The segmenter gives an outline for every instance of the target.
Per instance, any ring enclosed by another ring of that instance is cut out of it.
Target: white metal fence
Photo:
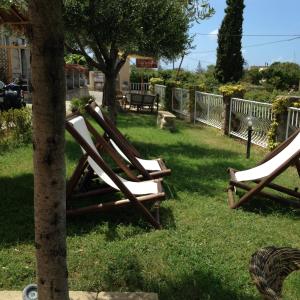
[[[154,91],[155,95],[159,94],[159,102],[160,106],[165,107],[165,100],[166,86],[162,85],[155,84],[154,87]]]
[[[289,133],[295,130],[300,128],[300,108],[289,107],[288,110],[287,124],[286,133],[286,139],[291,134]]]
[[[148,91],[149,89],[150,84],[148,83],[130,83],[130,91],[138,92],[143,93]]]
[[[272,120],[272,108],[271,104],[267,103],[253,101],[235,98],[233,98],[231,102],[230,117],[229,124],[230,134],[238,137],[242,139],[247,140],[248,128],[251,123],[252,125],[252,143],[256,144],[263,147],[267,147],[268,143],[268,133]]]
[[[236,98],[232,98],[230,107],[229,122],[229,131],[231,135],[247,140],[248,136],[248,129],[251,124],[252,128],[252,143],[264,147],[268,147],[268,135],[273,118],[272,113],[272,105],[268,103],[254,101]],[[195,91],[194,108],[194,122],[198,121],[217,128],[221,129],[223,126],[225,114],[225,106],[223,100],[223,96]],[[172,106],[172,110],[183,115],[189,115],[189,91],[184,89],[176,88],[173,89]],[[300,108],[289,107],[286,123],[286,139],[293,132],[298,129],[300,129]]]
[[[186,89],[176,88],[174,90],[173,88],[172,103],[172,110],[182,115],[187,116],[189,115],[189,96],[190,98],[189,90]]]
[[[222,128],[222,118],[223,120],[222,114],[224,109],[223,106],[223,97],[220,95],[210,94],[197,91],[195,93],[194,117],[194,122],[197,121],[204,123],[217,128]]]

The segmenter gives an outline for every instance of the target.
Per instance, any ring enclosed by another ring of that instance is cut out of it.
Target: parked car
[[[23,98],[23,93],[20,85],[13,83],[6,85],[2,82],[0,82],[0,110],[7,110],[12,108],[14,109],[18,109],[26,106],[26,104]]]

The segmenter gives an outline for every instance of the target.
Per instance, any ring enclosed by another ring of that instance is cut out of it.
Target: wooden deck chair
[[[86,106],[86,110],[95,120],[102,128],[107,136],[111,144],[115,150],[123,159],[140,172],[141,175],[146,179],[156,178],[160,178],[171,174],[171,169],[167,168],[165,164],[162,159],[148,160],[142,159],[140,154],[137,151],[127,140],[120,132],[112,122],[102,114],[100,107],[93,101]]]
[[[66,129],[74,138],[79,144],[82,150],[83,154],[76,168],[67,185],[67,202],[69,203],[72,197],[81,198],[99,195],[113,191],[120,191],[127,199],[118,200],[106,203],[100,203],[81,208],[73,208],[67,210],[67,215],[72,216],[92,212],[105,211],[113,208],[122,207],[130,204],[136,207],[148,222],[156,228],[161,228],[159,221],[159,217],[158,212],[156,220],[144,205],[144,203],[157,202],[165,197],[161,182],[161,179],[142,181],[129,181],[115,174],[107,163],[103,159],[98,150],[100,144],[100,148],[107,148],[107,143],[82,116],[75,115],[68,118],[66,122]],[[91,169],[106,185],[106,187],[76,194],[74,192],[76,188],[89,169]],[[96,139],[96,146],[91,137],[91,133]],[[113,160],[116,158],[112,156]]]
[[[264,160],[257,166],[251,169],[243,171],[238,171],[231,168],[228,169],[230,176],[228,191],[228,200],[230,208],[237,208],[246,202],[250,201],[252,197],[259,194],[267,198],[280,202],[285,199],[267,192],[261,191],[266,187],[289,195],[296,198],[295,201],[290,201],[286,200],[284,201],[300,207],[300,193],[298,192],[298,188],[292,190],[271,182],[291,165],[295,165],[300,177],[300,131],[297,131],[284,142],[266,156]],[[236,202],[234,198],[234,192],[237,187],[242,188],[248,192]],[[256,183],[256,186],[252,187],[245,183],[245,181]]]

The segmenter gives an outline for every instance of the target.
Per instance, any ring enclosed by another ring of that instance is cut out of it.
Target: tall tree
[[[36,256],[37,262],[38,298],[45,300],[69,300],[68,292],[66,256],[66,217],[65,194],[65,162],[64,158],[65,138],[65,86],[64,63],[64,32],[62,14],[63,0],[29,0],[29,13],[31,24],[29,30],[29,36],[31,44],[32,65],[33,115],[34,180],[35,235]]]
[[[243,66],[244,60],[242,56],[241,47],[242,32],[244,3],[244,0],[226,0],[227,6],[225,10],[225,15],[218,33],[218,38],[217,59],[216,66],[215,75],[219,82],[223,83],[232,82],[236,82],[242,78],[243,72]]]
[[[200,74],[204,72],[204,70],[201,64],[201,62],[199,59],[196,69],[196,73]]]

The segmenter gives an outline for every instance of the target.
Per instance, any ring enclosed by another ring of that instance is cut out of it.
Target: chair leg
[[[233,185],[229,185],[227,189],[228,199],[228,204],[230,208],[234,208],[235,203],[235,199],[234,194],[235,194],[234,187]]]

